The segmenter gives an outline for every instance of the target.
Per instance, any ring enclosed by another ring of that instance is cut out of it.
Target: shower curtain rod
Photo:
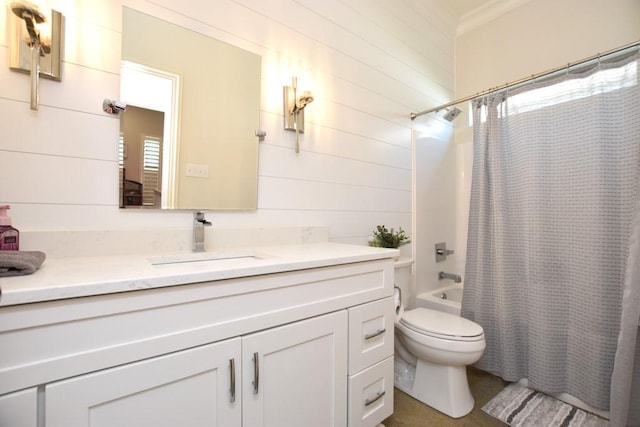
[[[511,82],[504,85],[489,89],[478,93],[474,95],[469,96],[449,102],[430,109],[415,113],[411,112],[409,116],[411,121],[420,116],[434,112],[492,93],[499,92],[528,82],[539,78],[544,77],[594,61],[599,60],[604,57],[614,55],[636,47],[640,46],[640,40],[635,42],[598,54],[583,59],[560,67],[558,67]]]

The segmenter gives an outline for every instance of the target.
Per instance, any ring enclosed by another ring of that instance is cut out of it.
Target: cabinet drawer
[[[392,355],[394,343],[394,309],[393,298],[389,297],[369,303],[350,308],[349,313],[349,374],[354,374]]]
[[[393,359],[393,355],[375,365],[368,368],[349,378],[349,406],[348,415],[350,427],[373,427],[377,425],[393,413],[393,376],[394,372]]]

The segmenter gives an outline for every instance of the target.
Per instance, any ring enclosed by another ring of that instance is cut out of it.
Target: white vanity
[[[0,426],[31,427],[130,426],[222,426],[271,427],[375,426],[393,412],[393,291],[395,250],[326,243],[263,247],[202,258],[159,256],[112,256],[50,259],[34,275],[1,279],[0,316]]]

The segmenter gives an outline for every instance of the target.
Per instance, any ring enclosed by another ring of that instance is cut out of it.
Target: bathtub
[[[461,305],[463,288],[462,284],[452,284],[437,289],[428,291],[417,295],[416,300],[416,306],[437,310],[454,314],[459,316],[461,312]]]

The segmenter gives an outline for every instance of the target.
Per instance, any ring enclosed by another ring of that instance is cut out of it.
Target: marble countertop
[[[320,243],[260,247],[253,249],[239,249],[201,253],[162,254],[84,257],[49,259],[32,275],[8,277],[0,279],[0,306],[6,306],[147,289],[299,270],[389,258],[400,256],[398,250],[326,242]]]

